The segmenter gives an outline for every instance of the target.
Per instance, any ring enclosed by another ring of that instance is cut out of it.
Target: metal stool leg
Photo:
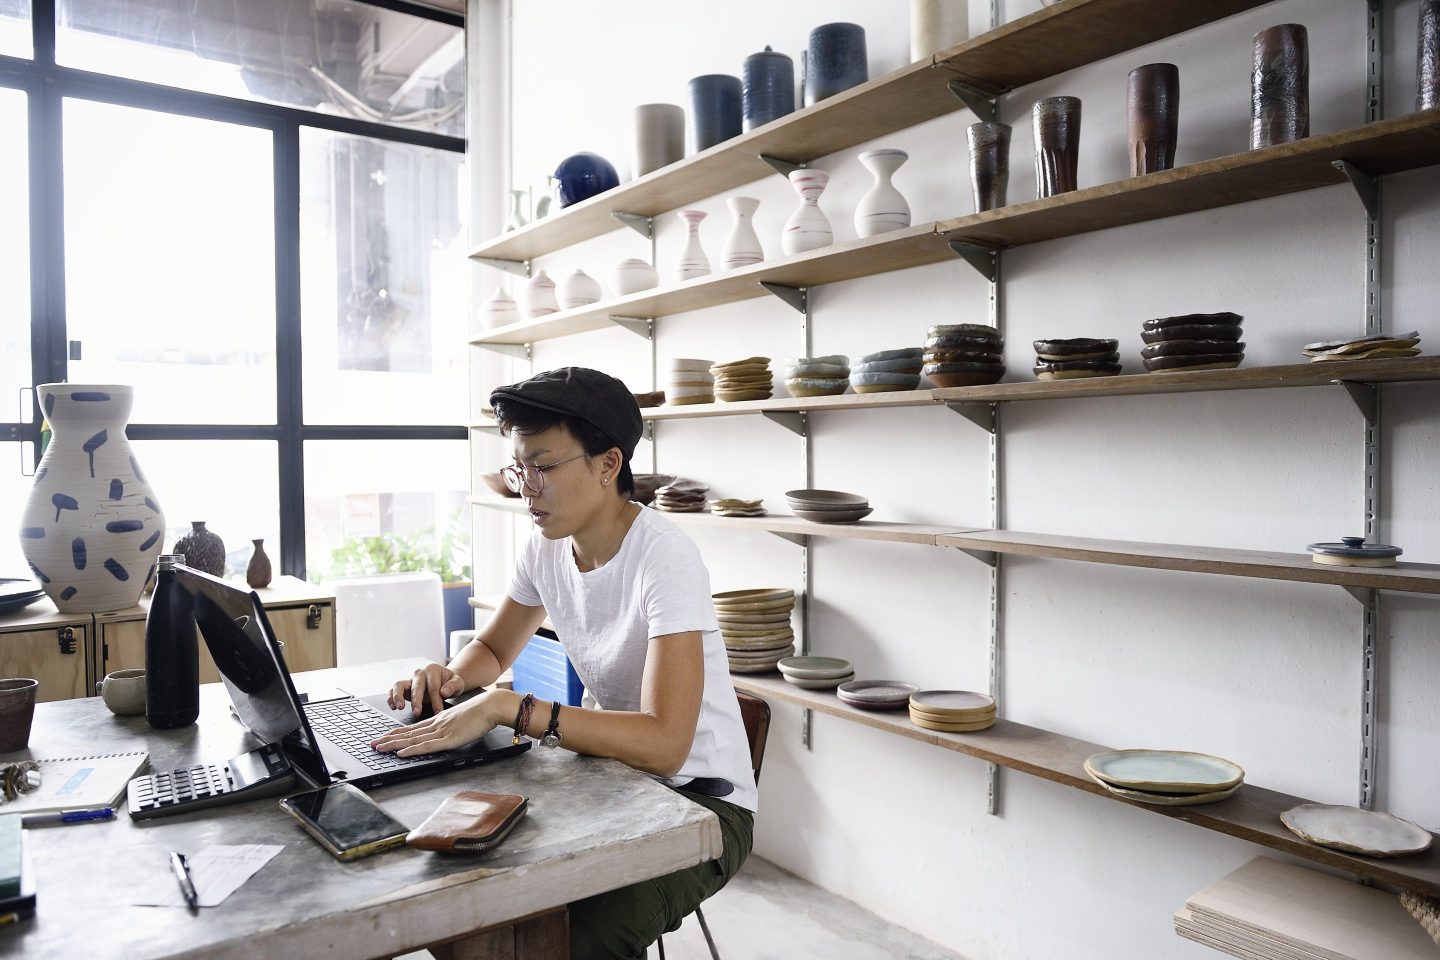
[[[695,913],[710,952],[712,960],[720,960],[719,954],[714,941],[704,917],[703,912],[699,906],[697,906]]]
[[[663,943],[663,935],[657,941],[659,956],[659,960],[665,960],[665,949]]]

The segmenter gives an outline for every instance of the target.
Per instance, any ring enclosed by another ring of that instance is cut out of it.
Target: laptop
[[[176,577],[194,599],[194,616],[242,723],[265,743],[277,745],[294,768],[318,786],[342,780],[367,789],[515,756],[533,745],[527,737],[514,745],[512,732],[497,728],[480,739],[456,749],[418,757],[403,758],[373,750],[368,743],[393,728],[418,721],[407,710],[390,711],[384,694],[362,698],[340,692],[321,700],[304,700],[298,695],[258,595],[203,572],[177,564]]]

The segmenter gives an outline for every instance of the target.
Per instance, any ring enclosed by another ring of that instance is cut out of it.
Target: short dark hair
[[[585,420],[505,398],[496,398],[494,404],[495,415],[502,435],[508,435],[513,431],[525,436],[541,433],[556,426],[563,426],[579,443],[587,456],[597,456],[612,448],[621,449],[622,464],[616,479],[618,493],[628,498],[634,491],[634,478],[629,460],[618,443],[601,430]]]

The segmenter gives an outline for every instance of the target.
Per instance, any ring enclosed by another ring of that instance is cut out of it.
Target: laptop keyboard
[[[334,743],[349,755],[372,770],[381,771],[409,766],[433,760],[433,755],[409,757],[399,757],[392,753],[381,753],[370,747],[369,743],[400,726],[392,719],[382,715],[360,700],[342,700],[306,705],[306,714],[316,734]]]

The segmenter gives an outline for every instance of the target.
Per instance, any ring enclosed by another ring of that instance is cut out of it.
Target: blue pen
[[[113,819],[115,815],[113,808],[104,808],[66,811],[26,815],[22,816],[22,827],[28,827],[47,824],[64,824],[93,822]]]

